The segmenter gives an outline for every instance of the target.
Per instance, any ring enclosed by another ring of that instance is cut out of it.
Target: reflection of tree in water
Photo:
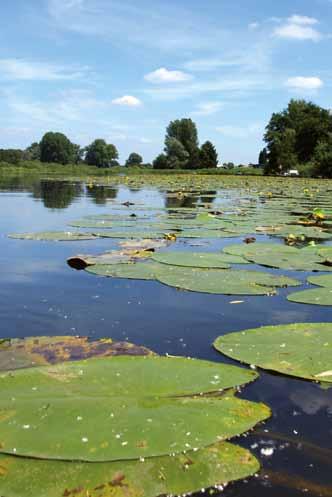
[[[201,198],[201,202],[205,204],[206,203],[213,203],[216,198],[217,192],[212,190],[210,191],[204,191],[200,198]]]
[[[196,193],[192,192],[192,194],[186,193],[178,193],[170,191],[167,191],[167,194],[165,198],[165,208],[176,208],[183,207],[192,208],[196,207],[199,197]]]
[[[11,191],[24,191],[31,192],[38,181],[32,176],[28,175],[9,175],[3,176],[1,173],[0,180],[0,190]]]
[[[34,198],[41,199],[43,202],[45,207],[53,209],[63,209],[69,207],[74,200],[82,195],[82,184],[77,182],[77,183],[62,181],[46,180],[42,180],[33,188],[33,194]]]
[[[165,200],[165,208],[177,208],[181,207],[194,208],[196,207],[198,203],[211,203],[215,200],[217,192],[215,191],[206,191],[202,192],[198,191],[193,191],[189,193],[188,192],[184,193],[179,192],[179,193],[168,191]]]
[[[87,196],[93,199],[94,202],[98,205],[102,205],[106,204],[108,200],[116,199],[118,192],[117,188],[107,186],[97,185],[87,185]]]

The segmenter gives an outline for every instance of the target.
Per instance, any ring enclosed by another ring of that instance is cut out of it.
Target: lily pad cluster
[[[0,451],[0,494],[5,497],[18,497],[24,488],[24,497],[50,497],[77,496],[106,497],[110,495],[152,497],[163,494],[177,495],[215,486],[220,488],[229,482],[247,477],[258,471],[259,463],[251,453],[226,441],[250,429],[270,416],[270,409],[264,405],[242,400],[234,394],[235,389],[257,379],[257,373],[237,367],[197,360],[173,357],[159,357],[142,347],[105,340],[98,342],[90,342],[83,338],[69,337],[42,337],[23,340],[7,340],[2,342],[0,353],[1,378],[0,411],[1,446]]]

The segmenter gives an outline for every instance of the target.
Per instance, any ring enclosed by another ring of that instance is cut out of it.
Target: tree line
[[[291,100],[286,109],[280,112],[273,114],[266,128],[264,138],[266,145],[259,155],[259,164],[264,170],[264,174],[275,175],[281,175],[292,169],[299,169],[302,175],[311,176],[332,177],[332,112],[306,100]],[[9,149],[0,149],[0,162],[16,164],[22,161],[40,161],[44,163],[73,164],[83,163],[101,168],[107,168],[120,165],[118,161],[119,157],[118,151],[115,145],[107,143],[104,139],[96,139],[89,145],[83,148],[73,143],[64,134],[57,132],[47,132],[39,143],[35,142],[25,150]],[[202,168],[207,169],[218,167],[218,155],[215,147],[211,141],[207,141],[200,146],[198,138],[197,126],[192,119],[179,119],[170,122],[166,129],[165,139],[163,152],[156,157],[152,164],[144,164],[142,156],[135,152],[131,153],[125,163],[127,167],[144,166],[149,166],[156,169],[175,170],[186,169],[190,170]],[[227,169],[234,165],[229,163]]]
[[[84,163],[88,165],[104,168],[119,166],[119,154],[115,145],[107,143],[104,139],[96,139],[89,145],[83,148],[76,144],[71,142],[67,136],[58,132],[47,132],[42,138],[40,142],[33,142],[26,150],[8,149],[0,149],[0,162],[12,164],[17,164],[22,161],[39,161],[43,163],[72,164]],[[192,169],[217,167],[218,157],[215,147],[208,141],[199,148],[196,124],[190,119],[182,119],[176,121],[172,121],[167,128],[165,142],[165,153],[161,154],[150,164],[144,163],[141,155],[135,152],[131,153],[125,163],[126,167],[149,166],[158,169]]]

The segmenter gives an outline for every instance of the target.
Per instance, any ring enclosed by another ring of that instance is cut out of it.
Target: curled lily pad
[[[168,240],[162,239],[157,240],[155,239],[142,239],[140,240],[128,240],[120,242],[119,241],[119,245],[125,249],[138,250],[156,250],[156,249],[165,247],[170,244]]]
[[[10,234],[8,236],[9,238],[26,240],[49,241],[69,241],[92,240],[97,238],[96,234],[88,233],[83,233],[71,231],[65,231],[63,232],[46,232],[32,233]]]
[[[271,274],[257,271],[233,270],[207,269],[176,267],[169,266],[168,271],[162,270],[158,270],[156,275],[158,280],[167,285],[191,291],[206,293],[232,295],[266,295],[275,293],[275,287],[297,286],[301,283],[296,280],[282,276],[275,276]]]
[[[315,381],[332,382],[332,323],[297,323],[288,325],[268,326],[220,336],[214,343],[215,348],[227,356],[245,363],[285,374]]]
[[[37,460],[5,455],[0,455],[0,494],[6,497],[21,497],[23,488],[25,497],[104,497],[115,495],[119,497],[154,497],[158,495],[181,495],[191,493],[217,485],[223,485],[229,482],[245,478],[257,472],[259,468],[259,462],[249,451],[225,441],[200,450],[196,452],[189,452],[171,457],[165,456],[146,459],[139,461],[125,461],[94,464],[81,462],[73,462]]]
[[[160,263],[172,265],[193,267],[202,268],[218,268],[225,269],[230,268],[230,264],[248,264],[249,262],[239,256],[234,256],[222,253],[192,252],[185,252],[175,251],[173,252],[165,252],[154,254],[152,259]]]
[[[149,349],[126,342],[114,342],[110,338],[94,341],[90,341],[87,337],[69,336],[56,336],[54,337],[32,337],[21,339],[3,339],[0,343],[0,371],[13,370],[32,367],[56,364],[62,362],[83,360],[93,357],[105,357],[121,355],[132,355],[137,356],[154,354]]]
[[[116,251],[112,251],[99,255],[78,255],[71,257],[67,260],[68,265],[76,269],[84,269],[88,266],[99,265],[107,265],[134,262],[138,260],[150,257],[152,255],[150,251],[146,250],[128,250]]]
[[[227,389],[253,380],[258,376],[254,372],[231,366],[203,361],[180,358],[146,357],[119,357],[101,358],[30,369],[19,370],[1,374],[0,410],[1,452],[29,457],[52,459],[90,461],[109,461],[134,459],[179,453],[191,449],[204,447],[244,432],[270,416],[270,410],[264,405],[238,399]],[[203,395],[220,391],[219,395]]]

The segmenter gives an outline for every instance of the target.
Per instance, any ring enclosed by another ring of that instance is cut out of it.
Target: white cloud
[[[322,34],[312,26],[318,24],[318,20],[314,18],[305,16],[298,15],[294,15],[290,17],[283,23],[274,30],[274,35],[280,38],[288,39],[301,40],[305,40],[318,41],[322,38]]]
[[[305,77],[300,76],[296,77],[293,77],[288,79],[285,84],[288,88],[298,90],[305,90],[303,91],[312,90],[316,90],[320,89],[323,85],[324,84],[322,80],[318,77]]]
[[[175,70],[169,70],[165,68],[160,68],[144,76],[144,79],[149,82],[154,84],[165,83],[171,83],[184,82],[193,78],[190,74],[181,71]]]
[[[240,127],[231,125],[227,125],[216,127],[216,131],[229,138],[239,139],[243,139],[254,136],[261,136],[263,132],[264,126],[259,123],[255,123],[245,127]]]
[[[294,15],[288,18],[288,22],[292,24],[307,25],[314,25],[319,23],[319,21],[315,18],[310,17],[306,16],[296,15]]]
[[[259,28],[260,24],[257,22],[253,22],[248,25],[249,30],[255,30]]]
[[[222,103],[221,103],[217,101],[212,101],[208,102],[203,102],[198,104],[197,106],[197,110],[193,111],[192,114],[195,115],[201,115],[205,116],[214,114],[218,112],[222,107]]]
[[[117,98],[113,100],[112,101],[113,104],[118,105],[132,107],[137,107],[142,105],[142,102],[137,98],[133,96],[129,95],[124,95],[123,97]]]
[[[81,78],[87,71],[86,67],[75,69],[68,67],[45,62],[32,61],[15,58],[9,58],[5,59],[0,59],[0,74],[2,79],[19,80],[37,80],[44,81],[73,80]]]

